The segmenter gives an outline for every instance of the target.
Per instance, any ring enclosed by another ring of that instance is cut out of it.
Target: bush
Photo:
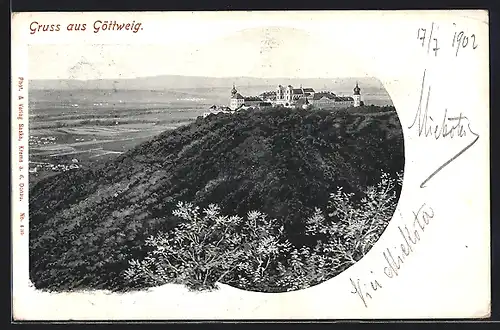
[[[146,286],[170,283],[185,284],[190,290],[212,290],[217,288],[216,283],[221,282],[247,290],[269,292],[279,292],[303,289],[324,282],[348,268],[364,256],[378,239],[386,227],[395,209],[397,201],[397,194],[402,183],[402,176],[398,175],[396,179],[386,174],[382,174],[380,183],[367,188],[365,196],[357,203],[351,193],[346,193],[340,188],[330,196],[327,208],[329,212],[325,215],[318,207],[307,220],[304,234],[314,239],[315,243],[311,245],[295,246],[286,237],[283,224],[257,211],[249,212],[246,218],[222,215],[218,206],[212,204],[201,212],[194,204],[180,202],[173,214],[181,220],[175,228],[168,232],[149,237],[145,244],[151,249],[143,260],[131,259],[129,269],[124,273],[131,286]]]
[[[375,186],[368,187],[365,195],[358,204],[353,201],[353,193],[344,193],[342,188],[338,189],[336,193],[330,194],[329,207],[330,212],[327,218],[320,214],[316,214],[310,218],[307,224],[307,234],[323,237],[319,244],[324,253],[332,252],[337,256],[340,268],[346,269],[362,258],[379,238],[393,215],[397,204],[397,198],[402,182],[402,174],[398,174],[397,179],[391,178],[387,173],[382,173],[380,182]]]
[[[212,204],[200,214],[199,208],[189,203],[180,202],[173,214],[182,220],[177,226],[167,234],[161,233],[155,237],[151,236],[146,241],[146,245],[153,248],[152,252],[141,261],[135,260],[130,261],[130,266],[125,275],[132,282],[142,281],[154,285],[163,284],[168,282],[184,284],[194,290],[210,290],[216,288],[216,283],[222,280],[231,272],[245,271],[254,273],[255,278],[264,274],[272,258],[281,250],[286,249],[286,243],[279,242],[279,237],[284,228],[276,224],[275,220],[268,220],[259,212],[249,212],[246,219],[236,216],[229,216],[221,215],[219,207]]]

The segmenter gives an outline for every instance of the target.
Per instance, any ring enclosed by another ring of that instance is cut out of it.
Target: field
[[[190,94],[157,92],[143,91],[95,91],[91,90],[73,91],[56,91],[34,90],[30,92],[30,111],[29,124],[30,146],[30,182],[34,182],[68,169],[73,164],[72,168],[86,168],[97,162],[108,160],[164,131],[174,129],[179,126],[190,122],[205,112],[217,100],[210,100]]]

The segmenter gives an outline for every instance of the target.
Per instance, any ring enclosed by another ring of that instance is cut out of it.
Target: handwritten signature
[[[406,260],[414,251],[414,249],[421,240],[421,237],[435,216],[434,209],[424,202],[417,211],[412,211],[413,215],[413,222],[404,225],[404,230],[400,225],[398,228],[401,235],[401,242],[394,247],[386,248],[382,253],[384,261],[383,273],[386,279],[391,279],[398,276],[401,269]],[[384,277],[371,270],[369,275],[363,279],[356,279],[350,278],[352,289],[351,293],[357,295],[365,307],[368,307],[368,302],[372,299],[378,289],[382,289],[382,285]]]
[[[425,106],[423,109],[423,99],[425,83],[426,70],[424,70],[421,87],[419,104],[413,122],[408,128],[411,129],[415,127],[418,131],[418,136],[432,137],[436,140],[444,138],[452,138],[456,137],[460,138],[465,137],[469,133],[475,137],[473,141],[471,142],[441,165],[434,171],[420,184],[420,188],[424,188],[426,184],[437,174],[475,144],[479,138],[478,134],[472,131],[468,118],[461,113],[456,117],[448,117],[448,109],[445,109],[443,118],[435,121],[429,114],[428,110],[431,93],[431,86],[429,85],[427,89],[427,97],[425,102]]]

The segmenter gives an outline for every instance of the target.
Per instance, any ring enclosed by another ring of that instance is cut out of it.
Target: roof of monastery
[[[336,98],[335,96],[335,101],[352,101],[354,100],[353,97],[347,96],[337,96]]]
[[[260,98],[255,96],[251,96],[249,97],[245,97],[244,100],[247,101],[264,101]]]
[[[313,100],[319,100],[323,98],[328,98],[326,99],[334,100],[336,97],[336,95],[332,93],[324,92],[318,92],[320,93],[315,93],[313,97]]]

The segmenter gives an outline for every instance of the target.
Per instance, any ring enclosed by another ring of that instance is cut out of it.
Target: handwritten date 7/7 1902
[[[461,113],[455,117],[448,117],[448,109],[445,109],[443,117],[435,121],[429,113],[429,102],[431,95],[431,85],[427,86],[427,96],[425,102],[425,107],[423,107],[423,98],[425,86],[426,70],[424,70],[421,86],[419,104],[413,122],[408,128],[417,130],[419,137],[430,137],[436,140],[447,138],[452,139],[456,137],[461,138],[471,135],[475,138],[442,164],[435,170],[420,184],[420,188],[424,188],[425,186],[432,178],[469,149],[478,141],[480,135],[471,130],[469,119]]]

